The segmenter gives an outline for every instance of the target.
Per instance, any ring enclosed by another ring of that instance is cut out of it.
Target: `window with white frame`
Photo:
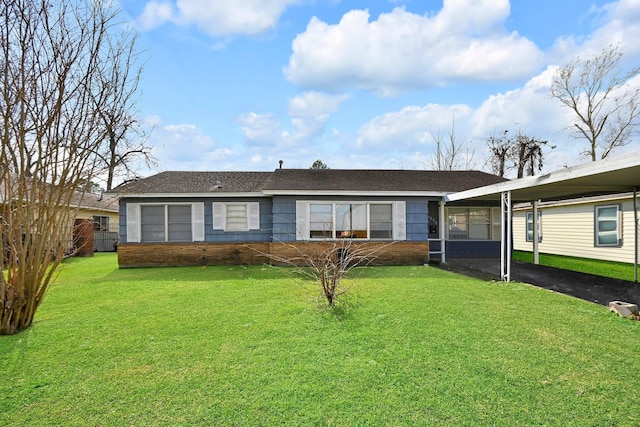
[[[526,212],[526,242],[533,242],[533,233],[534,227],[533,220],[534,216],[533,212]],[[542,221],[542,216],[540,211],[538,211],[537,224],[538,242],[542,242],[542,229],[541,225]]]
[[[499,240],[500,236],[500,212],[499,208],[480,207],[453,207],[447,209],[448,240]]]
[[[405,202],[351,202],[297,201],[297,236],[299,240],[314,239],[341,239],[345,238],[358,239],[365,239],[404,240],[406,235],[405,224]]]
[[[213,230],[222,230],[226,232],[240,232],[260,229],[259,202],[229,202],[219,203],[217,202],[213,204]]]
[[[594,232],[595,240],[595,246],[619,246],[621,242],[621,228],[620,205],[609,205],[605,206],[595,206],[595,228]]]
[[[128,243],[151,243],[204,241],[204,203],[195,202],[193,203],[175,203],[171,204],[153,203],[126,203],[126,237]]]

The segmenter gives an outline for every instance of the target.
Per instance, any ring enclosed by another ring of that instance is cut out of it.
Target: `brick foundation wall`
[[[278,264],[265,253],[289,259],[303,253],[309,253],[321,250],[332,243],[316,242],[295,242],[290,244],[278,243],[195,243],[119,244],[118,249],[118,262],[120,268],[137,267],[172,266],[227,265],[245,265]],[[376,259],[373,265],[421,265],[426,262],[429,248],[428,242],[397,242],[391,243],[359,242],[353,244],[353,248],[367,246],[376,251]]]

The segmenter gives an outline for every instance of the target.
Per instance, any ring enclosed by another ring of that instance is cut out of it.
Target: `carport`
[[[504,281],[511,281],[512,223],[512,209],[514,203],[531,203],[533,208],[533,251],[535,264],[539,263],[538,238],[538,204],[543,201],[557,201],[582,197],[626,193],[633,193],[634,223],[634,247],[635,255],[634,260],[635,282],[638,282],[639,242],[638,193],[640,186],[640,152],[619,157],[602,160],[556,171],[538,176],[532,176],[451,194],[447,196],[445,202],[470,201],[500,202],[502,215],[501,264],[501,276]]]

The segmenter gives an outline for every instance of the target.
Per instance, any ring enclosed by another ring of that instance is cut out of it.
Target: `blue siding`
[[[272,231],[272,206],[271,199],[244,199],[222,200],[209,200],[205,201],[205,242],[224,242],[267,242],[271,241]],[[241,202],[253,202],[258,201],[260,205],[260,230],[251,230],[244,232],[226,232],[222,230],[213,230],[213,202],[228,202],[226,201]]]
[[[277,196],[273,198],[273,241],[291,242],[296,240],[296,199],[293,197],[279,197]]]
[[[129,199],[125,198],[120,200],[119,208],[120,220],[119,225],[120,241],[126,244],[126,203],[174,203],[203,202],[205,209],[204,217],[205,223],[205,242],[267,242],[271,241],[273,228],[272,221],[272,202],[270,198],[215,199],[209,198],[195,199],[191,200],[166,198],[160,199]],[[213,202],[259,202],[260,206],[260,230],[250,230],[246,232],[227,232],[213,229]]]
[[[428,199],[424,198],[399,198],[387,197],[381,198],[369,197],[365,198],[361,197],[348,197],[344,198],[334,197],[303,197],[302,200],[345,201],[353,202],[364,201],[374,202],[379,201],[406,201],[406,229],[408,241],[426,241],[428,237],[428,210],[427,205]],[[292,196],[276,196],[273,200],[273,238],[277,241],[295,241],[296,235],[296,198]]]
[[[406,225],[407,241],[424,241],[428,240],[428,204],[426,199],[405,199],[406,205]]]

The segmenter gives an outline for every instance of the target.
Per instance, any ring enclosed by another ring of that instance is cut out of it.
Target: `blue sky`
[[[430,169],[435,155],[434,137],[448,135],[454,122],[457,141],[465,142],[468,168],[487,170],[486,138],[507,129],[551,142],[558,147],[547,154],[545,171],[586,162],[584,141],[574,139],[566,129],[571,125],[571,113],[548,95],[554,68],[579,55],[589,55],[613,43],[621,43],[626,66],[640,65],[640,0],[539,0],[351,1],[329,0],[161,0],[147,1],[119,0],[126,18],[136,25],[146,57],[140,104],[142,120],[154,128],[149,141],[160,164],[145,175],[164,170],[274,170],[281,159],[288,168],[307,168],[318,158],[333,168]],[[640,148],[638,141],[617,151],[618,155]]]

